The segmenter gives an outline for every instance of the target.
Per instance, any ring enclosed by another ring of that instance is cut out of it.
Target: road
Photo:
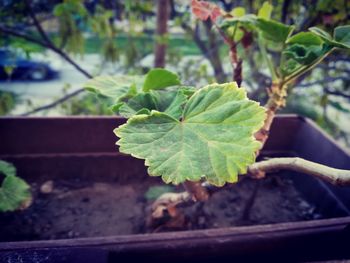
[[[64,94],[64,90],[69,84],[69,92],[72,92],[82,87],[82,84],[88,79],[82,73],[78,71],[70,64],[64,61],[61,61],[61,70],[58,78],[50,80],[40,81],[17,80],[9,81],[0,81],[0,90],[6,91],[10,91],[18,95],[19,101],[20,101],[16,107],[11,113],[11,115],[19,115],[30,110],[28,106],[28,100],[35,107],[44,105],[53,101],[58,98],[62,97]],[[85,55],[84,58],[76,58],[75,61],[84,68],[84,69],[92,74],[97,71],[97,67],[100,63],[100,57],[96,54],[91,55]],[[48,113],[50,114],[45,113],[45,115],[56,115],[59,113],[54,111]]]

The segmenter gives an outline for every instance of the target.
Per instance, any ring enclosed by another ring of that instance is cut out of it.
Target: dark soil
[[[40,186],[33,185],[34,201],[30,208],[24,211],[0,214],[0,241],[38,240],[47,239],[58,239],[132,234],[152,232],[145,224],[151,201],[145,199],[145,193],[154,183],[148,183],[125,185],[97,183],[82,188],[68,182],[54,182],[54,187],[50,193],[44,194],[39,191]],[[316,219],[326,217],[316,212],[316,207],[305,200],[295,188],[291,180],[282,176],[271,177],[258,181],[247,178],[237,184],[226,187],[213,194],[209,201],[203,204],[196,204],[182,209],[188,221],[188,229],[219,228],[240,225],[252,225]],[[257,184],[259,184],[254,203],[249,211],[245,208]],[[181,191],[181,187],[176,190]]]

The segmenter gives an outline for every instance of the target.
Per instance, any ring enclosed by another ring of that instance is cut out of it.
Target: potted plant
[[[58,192],[56,197],[71,202],[82,197],[78,203],[96,201],[99,194],[104,196],[103,202],[95,203],[94,210],[103,206],[108,198],[115,202],[120,199],[133,197],[133,190],[123,187],[127,175],[129,182],[135,180],[143,192],[155,184],[156,179],[140,179],[145,173],[141,162],[113,151],[108,133],[110,126],[119,127],[114,131],[120,138],[118,142],[120,151],[144,160],[150,175],[161,176],[166,183],[184,184],[186,191],[158,195],[149,212],[150,219],[144,226],[153,231],[188,228],[195,229],[218,227],[204,216],[212,193],[216,192],[210,185],[222,187],[225,183],[236,183],[240,174],[249,173],[256,179],[265,177],[266,172],[284,169],[311,174],[336,184],[349,184],[349,171],[328,167],[314,162],[323,163],[339,168],[349,169],[349,156],[309,122],[296,117],[278,118],[270,131],[277,110],[284,106],[288,86],[298,77],[310,70],[334,49],[349,48],[348,38],[350,26],[335,28],[334,38],[319,29],[313,29],[309,32],[291,35],[293,28],[271,20],[268,14],[269,6],[265,5],[259,16],[249,15],[233,17],[225,13],[222,24],[216,26],[230,46],[235,78],[240,85],[242,63],[237,56],[235,34],[239,29],[244,32],[243,37],[256,35],[261,43],[261,51],[272,74],[273,83],[269,90],[269,100],[265,108],[247,98],[244,89],[235,83],[212,84],[200,89],[183,85],[177,75],[164,69],[152,69],[146,76],[98,77],[88,82],[85,87],[112,103],[112,109],[129,120],[112,118],[100,119],[58,119],[49,121],[40,119],[3,119],[2,138],[6,138],[1,158],[14,162],[19,167],[36,167],[40,163],[41,168],[26,172],[29,179],[41,169],[38,196]],[[152,256],[157,259],[178,260],[185,257],[200,261],[229,256],[239,259],[250,259],[262,257],[277,259],[285,256],[285,252],[291,249],[299,249],[307,243],[309,249],[288,258],[300,260],[349,256],[343,246],[348,240],[349,208],[345,201],[349,199],[349,192],[337,187],[333,188],[311,177],[298,176],[292,173],[286,180],[265,178],[267,189],[277,185],[283,188],[277,192],[289,192],[288,184],[292,181],[299,186],[311,199],[323,193],[325,208],[330,214],[344,218],[318,220],[307,222],[263,225],[182,232],[86,238],[59,241],[4,243],[0,244],[0,253],[10,253],[14,250],[27,252],[50,248],[58,248],[99,247],[111,251],[110,258]],[[97,175],[108,171],[111,175],[108,180],[120,183],[118,191],[106,185],[96,185],[65,193],[64,182],[48,191],[41,190],[49,184],[44,180],[55,178],[55,173],[63,170],[67,172],[59,180],[71,177],[79,170],[78,185],[94,181]],[[247,186],[252,194],[245,198],[241,211],[235,211],[243,216],[234,222],[239,225],[253,219],[249,215],[259,190],[258,180],[250,180],[248,186],[244,180],[235,187],[235,191]],[[216,20],[223,12],[210,3],[193,1],[194,10],[200,10],[200,18]],[[281,43],[281,64],[277,67],[273,66],[266,52],[265,40]],[[26,129],[35,139],[24,148],[16,148],[23,143],[24,131],[14,128],[27,122]],[[255,162],[256,157],[261,153],[268,156],[282,154],[290,157]],[[55,129],[60,132],[52,138],[43,139],[38,133],[38,128],[47,134],[52,134]],[[232,206],[242,195],[236,193],[225,195]],[[308,140],[319,151],[316,155],[304,144]],[[335,246],[327,247],[322,238],[328,238],[332,242],[337,241]],[[135,201],[124,208],[123,215],[128,213]],[[42,197],[49,204],[59,204],[48,197]],[[313,209],[310,204],[299,202],[308,210]],[[86,226],[92,228],[96,222],[86,221]],[[225,211],[228,203],[223,203],[219,210]],[[326,156],[319,154],[325,150],[333,153]],[[57,223],[51,223],[44,231],[50,232],[50,228]],[[69,238],[78,236],[74,230]],[[310,160],[291,157],[296,155]],[[286,210],[292,209],[287,201]],[[263,147],[269,137],[270,144]],[[63,145],[61,141],[69,141],[68,145]],[[290,197],[300,198],[292,192]],[[282,130],[287,124],[290,130]],[[17,135],[8,131],[16,131]]]

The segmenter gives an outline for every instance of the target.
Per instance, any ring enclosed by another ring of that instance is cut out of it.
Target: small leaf
[[[16,174],[16,170],[14,166],[6,162],[0,160],[0,174],[6,175],[4,179],[0,188],[0,211],[4,212],[9,211],[13,211],[21,207],[24,203],[28,203],[31,198],[30,187],[25,181],[14,175]]]
[[[6,176],[15,176],[16,174],[16,168],[11,164],[7,162],[0,160],[0,175],[2,174]]]
[[[258,18],[254,15],[252,14],[248,14],[240,17],[235,17],[227,19],[226,19],[220,24],[220,28],[224,30],[230,27],[234,27],[237,23],[240,23],[240,25],[249,29],[254,29],[257,19]]]
[[[187,101],[188,97],[182,89],[178,90],[164,92],[160,91],[151,93],[155,96],[157,103],[157,110],[161,112],[163,112],[171,116],[176,119],[180,118],[183,112],[183,107],[184,105]]]
[[[321,38],[318,36],[310,32],[301,32],[299,33],[294,35],[287,40],[287,44],[298,44],[306,46],[314,45],[315,46],[322,45],[323,42]]]
[[[336,41],[341,44],[346,48],[350,48],[350,25],[345,25],[347,26],[339,26],[335,28],[334,33],[334,37],[335,41]]]
[[[187,180],[196,181],[203,179],[214,185],[221,186],[228,182],[236,182],[238,174],[246,174],[247,166],[255,162],[255,152],[262,146],[253,136],[263,125],[265,118],[265,108],[259,106],[256,102],[248,100],[245,91],[234,83],[210,85],[199,90],[192,96],[186,104],[181,122],[164,113],[152,111],[150,115],[135,115],[125,124],[113,131],[121,138],[117,143],[120,147],[120,151],[141,159],[145,159],[145,165],[149,166],[148,171],[150,175],[159,176],[167,183],[179,184]]]
[[[145,77],[145,81],[143,85],[143,91],[148,92],[146,91],[161,89],[172,86],[180,85],[180,83],[179,76],[176,74],[167,70],[159,68],[157,68],[149,71]]]
[[[310,31],[315,34],[322,38],[324,40],[328,42],[332,42],[332,38],[330,34],[327,32],[317,27],[312,27],[308,29],[310,30],[308,31]]]
[[[137,94],[137,88],[143,80],[141,76],[98,76],[88,81],[84,86],[87,90],[99,95],[106,97],[112,98],[114,102],[118,102],[122,99],[126,97],[131,97]]]
[[[143,93],[145,92],[140,93],[126,102],[117,109],[119,114],[124,117],[129,118],[137,114],[149,114],[151,110],[155,110],[166,113],[174,118],[178,119],[181,117],[183,110],[183,106],[186,102],[188,98],[182,89],[166,91],[154,91]]]
[[[241,7],[237,7],[233,9],[230,13],[232,16],[236,17],[240,17],[244,16],[246,12],[245,9],[246,8]]]
[[[307,46],[297,44],[293,44],[285,49],[283,53],[286,57],[287,58],[291,58],[298,62],[299,63],[305,65],[307,65],[311,63],[323,54],[323,50],[321,46],[311,46],[313,45]]]
[[[119,102],[111,106],[110,107],[111,111],[115,112],[113,113],[118,113],[120,109],[124,104],[124,102]]]
[[[288,26],[283,24],[276,21],[263,19],[262,18],[258,18],[257,22],[257,26],[260,30],[262,34],[263,37],[268,40],[276,42],[285,43],[287,39],[293,31],[294,30],[294,26]]]
[[[192,12],[197,18],[203,21],[205,21],[209,18],[214,22],[216,21],[219,16],[221,16],[221,9],[217,6],[215,4],[204,1],[192,0],[191,2]]]
[[[267,20],[271,18],[271,14],[273,9],[273,6],[267,1],[265,1],[262,6],[259,10],[258,13],[258,17],[260,18],[267,19]]]
[[[139,93],[121,106],[118,111],[120,115],[126,118],[130,118],[131,117],[137,113],[142,113],[146,112],[140,110],[146,109],[149,111],[156,109],[157,109],[156,105],[156,101],[154,97],[149,93]]]
[[[334,29],[334,39],[332,38],[330,34],[323,30],[319,28],[315,27],[310,28],[309,30],[323,39],[331,48],[334,47],[348,49],[350,48],[350,25],[346,26],[340,26]]]

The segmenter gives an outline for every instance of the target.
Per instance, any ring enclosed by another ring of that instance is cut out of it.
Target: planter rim
[[[0,116],[0,121],[3,120],[39,120],[48,119],[53,120],[58,119],[56,120],[71,119],[75,120],[90,119],[92,120],[97,119],[114,119],[119,120],[126,119],[126,118],[119,116],[108,116],[100,115],[96,116],[90,115],[83,116],[79,115],[74,115],[76,116],[48,116],[50,117],[42,116],[27,116],[29,117],[23,116]],[[319,132],[329,140],[336,145],[337,148],[348,155],[350,155],[350,150],[343,146],[339,144],[336,140],[323,130],[312,120],[306,117],[298,115],[299,114],[276,114],[276,116],[275,117],[283,119],[295,118],[307,123]]]
[[[295,236],[297,233],[304,234],[311,231],[314,232],[319,229],[322,233],[325,229],[332,230],[343,230],[350,227],[350,216],[346,217],[293,222],[270,224],[265,224],[250,226],[241,226],[202,230],[195,230],[172,232],[152,233],[128,235],[120,235],[93,237],[89,237],[70,239],[42,240],[38,241],[0,242],[0,251],[19,249],[27,249],[50,248],[58,247],[62,248],[77,247],[75,246],[83,247],[116,246],[120,245],[125,246],[132,246],[154,242],[177,241],[191,241],[205,238],[206,240],[211,239],[221,240],[221,243],[228,241],[232,238],[237,239],[253,237],[260,239],[264,239],[266,233],[277,237],[281,235]]]
[[[350,229],[350,215],[344,217],[304,221],[269,224],[264,224],[249,226],[240,226],[212,229],[171,232],[155,233],[90,237],[67,239],[28,241],[0,242],[0,251],[7,251],[19,249],[53,248],[57,247],[61,248],[82,247],[117,247],[118,249],[126,251],[138,246],[152,249],[151,244],[157,244],[156,249],[160,247],[166,247],[167,240],[184,246],[190,242],[194,241],[199,244],[204,240],[210,240],[217,243],[228,243],[237,242],[241,239],[250,241],[255,240],[264,240],[268,238],[289,237],[300,236],[315,233],[323,233],[333,231],[341,231]],[[94,120],[99,119],[110,120],[115,119],[117,120],[126,119],[118,116],[71,116],[49,117],[14,117],[9,116],[5,117],[0,117],[0,120],[41,120],[46,119],[53,120],[62,120],[67,119],[78,120],[87,119]],[[295,114],[284,114],[275,116],[279,119],[296,119],[311,126],[320,133],[333,144],[339,150],[349,156],[349,151],[340,145],[320,128],[313,121]],[[62,155],[54,153],[51,157],[56,157]],[[90,155],[82,152],[81,156]],[[111,155],[122,155],[116,152]],[[71,153],[72,157],[78,153]],[[97,155],[102,153],[96,153],[92,155]]]

